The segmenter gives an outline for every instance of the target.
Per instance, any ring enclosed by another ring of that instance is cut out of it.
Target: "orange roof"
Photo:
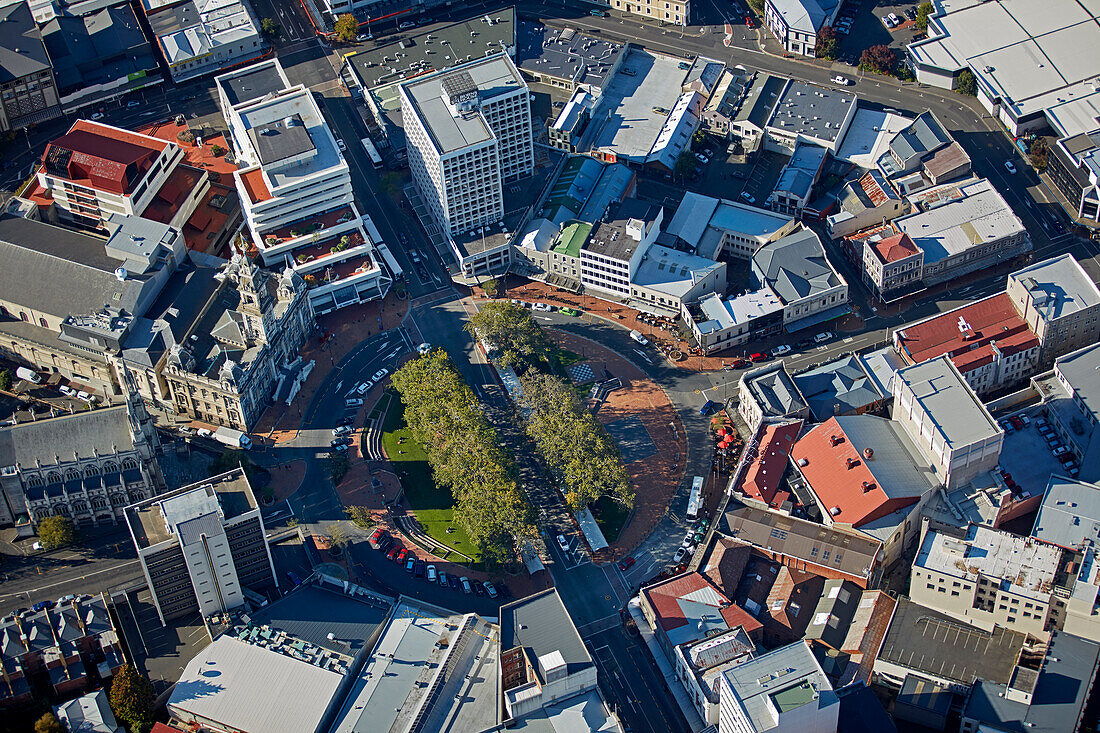
[[[838,418],[834,417],[811,430],[796,443],[791,452],[801,473],[835,522],[857,527],[889,514],[916,501],[925,488],[919,485],[894,487],[910,494],[891,498],[868,466],[868,458],[860,453],[846,434]],[[855,419],[882,420],[881,432],[888,432],[890,420],[869,416],[855,416]],[[905,461],[905,456],[888,458],[893,461]],[[895,437],[883,435],[883,442]]]
[[[907,233],[901,233],[873,242],[872,247],[882,263],[887,264],[918,254],[919,250]]]
[[[648,587],[643,590],[656,612],[657,620],[665,631],[673,630],[689,623],[680,605],[680,600],[690,596],[693,603],[706,603],[705,598],[710,597],[717,601],[719,612],[729,627],[743,626],[746,632],[751,632],[762,627],[761,623],[743,609],[733,603],[705,576],[696,572],[681,575]],[[701,591],[710,593],[703,595]]]
[[[192,216],[184,226],[183,231],[186,246],[190,250],[215,254],[219,254],[211,250],[212,244],[230,216],[226,211],[233,211],[237,206],[216,208],[211,201],[217,197],[234,198],[236,192],[227,186],[219,184],[212,184]]]
[[[262,169],[258,168],[238,174],[252,203],[257,203],[271,199],[272,197],[267,185],[262,176]]]
[[[903,354],[913,363],[919,363],[947,354],[963,374],[994,361],[993,344],[1006,356],[1039,347],[1039,339],[1017,312],[1007,293],[1000,293],[904,328],[899,333],[899,341]]]
[[[141,215],[144,218],[163,223],[169,223],[179,210],[183,203],[202,182],[206,177],[203,171],[181,164],[176,167]]]
[[[139,133],[178,144],[181,148],[184,154],[186,164],[224,175],[229,175],[237,169],[236,165],[227,161],[224,156],[215,157],[212,152],[212,148],[216,145],[228,151],[229,147],[224,137],[220,134],[202,139],[204,144],[200,147],[193,143],[186,143],[179,141],[178,135],[182,131],[190,129],[187,124],[177,125],[174,121],[170,121],[139,128]]]
[[[803,425],[801,419],[785,423],[767,425],[760,436],[757,457],[750,463],[738,488],[745,495],[775,508],[780,506],[791,497],[789,492],[778,490],[792,448]]]

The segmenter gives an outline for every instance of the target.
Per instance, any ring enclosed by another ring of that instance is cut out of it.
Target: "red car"
[[[625,571],[635,564],[635,558],[628,556],[619,561],[618,566],[621,570]]]
[[[370,546],[375,549],[378,549],[385,535],[385,531],[381,528],[377,528],[372,534],[369,540]]]
[[[1025,426],[1023,422],[1019,416],[1014,416],[1010,418],[1010,421],[1014,427],[1018,430],[1022,430]]]
[[[395,561],[397,555],[399,551],[403,551],[400,545],[395,545],[387,552],[386,557],[388,560]]]
[[[742,368],[746,366],[750,363],[748,360],[741,358],[735,358],[730,362],[729,367],[732,369],[738,369]]]
[[[746,15],[744,19],[745,21],[745,25],[749,28],[754,28],[755,26],[754,22],[750,16]]]
[[[399,564],[403,564],[406,560],[409,554],[408,549],[402,548],[398,553],[394,561]]]
[[[767,354],[757,352],[750,355],[749,360],[754,363],[765,361],[769,358]]]

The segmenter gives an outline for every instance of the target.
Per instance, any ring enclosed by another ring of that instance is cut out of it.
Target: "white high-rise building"
[[[435,219],[450,237],[465,235],[477,228],[500,222],[504,217],[503,183],[531,174],[534,165],[529,90],[507,53],[500,53],[405,83],[400,88],[409,162],[417,189]]]

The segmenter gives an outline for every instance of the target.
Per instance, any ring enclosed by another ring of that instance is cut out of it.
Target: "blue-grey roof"
[[[891,150],[903,161],[909,160],[915,156],[922,157],[950,143],[952,139],[931,111],[926,111],[918,116],[909,126],[897,134],[890,142]]]
[[[1095,484],[1055,474],[1049,479],[1044,498],[1033,525],[1032,536],[1063,547],[1072,548],[1082,548],[1086,543],[1100,544],[1100,486]]]
[[[213,537],[224,534],[224,530],[218,513],[212,512],[183,521],[177,525],[180,540],[182,545],[187,546],[199,541],[203,535]]]
[[[1100,644],[1055,630],[1036,680],[1033,675],[1025,675],[1026,686],[1014,680],[1012,685],[1027,688],[1034,678],[1034,688],[1030,705],[1003,697],[1009,686],[984,680],[976,682],[964,710],[964,717],[987,723],[999,730],[1023,733],[1060,733],[1077,730],[1081,722],[1100,658]]]
[[[750,392],[760,405],[764,415],[778,417],[796,415],[808,406],[798,387],[786,371],[781,361],[760,369],[747,373],[744,377]]]
[[[814,417],[820,422],[837,415],[851,414],[885,397],[857,357],[848,356],[795,376],[794,381],[805,398]]]
[[[593,661],[562,602],[556,589],[552,588],[502,606],[500,612],[501,652],[523,646],[533,660],[555,651],[559,651],[567,666],[568,673],[572,674],[592,665]]]
[[[816,233],[808,229],[804,229],[763,245],[757,251],[753,258],[753,271],[787,304],[826,291],[843,283],[828,261],[822,244]]]
[[[250,616],[251,623],[256,626],[265,625],[316,646],[343,655],[353,656],[366,646],[370,646],[391,608],[389,604],[350,596],[312,585],[302,585],[286,596]],[[334,640],[327,639],[330,633],[334,635]]]

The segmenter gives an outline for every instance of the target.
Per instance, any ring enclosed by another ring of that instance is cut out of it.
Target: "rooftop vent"
[[[844,442],[844,436],[834,434],[830,438],[830,444],[834,447]]]
[[[840,515],[842,509],[838,506],[833,506],[829,511],[832,516],[836,516]]]
[[[859,465],[860,463],[859,459],[850,457],[846,458],[846,468],[851,469]]]
[[[863,452],[863,455],[866,460],[870,460],[873,458],[874,452],[871,447],[866,447]]]
[[[872,491],[876,488],[875,482],[865,481],[861,483],[864,493]]]

